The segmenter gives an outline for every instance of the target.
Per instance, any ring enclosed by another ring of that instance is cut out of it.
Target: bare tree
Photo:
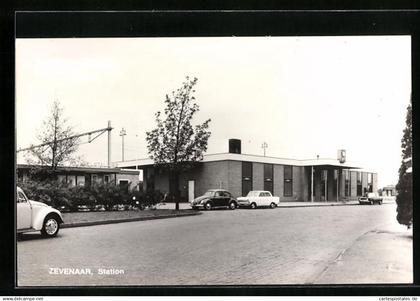
[[[165,169],[169,172],[169,187],[171,195],[175,197],[177,211],[179,208],[179,176],[180,172],[191,168],[195,162],[202,160],[203,154],[207,149],[207,143],[211,133],[208,129],[210,121],[210,119],[199,125],[194,126],[190,123],[195,113],[199,110],[199,106],[194,102],[195,98],[192,94],[196,91],[192,89],[197,82],[197,77],[191,80],[188,76],[180,88],[170,96],[166,95],[165,103],[166,107],[164,111],[165,117],[161,120],[161,112],[156,112],[156,119],[157,127],[153,130],[146,133],[147,146],[150,156],[154,161],[156,166]]]
[[[63,117],[63,108],[57,99],[52,106],[50,114],[43,122],[42,132],[37,135],[37,138],[43,146],[37,147],[32,146],[28,153],[33,156],[33,159],[27,158],[27,162],[50,167],[52,171],[55,171],[57,167],[74,162],[78,160],[74,154],[77,150],[79,141],[79,138],[71,137],[75,135],[71,126],[67,124],[67,119]]]

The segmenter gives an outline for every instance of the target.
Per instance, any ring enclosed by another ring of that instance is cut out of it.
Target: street
[[[388,234],[396,229],[405,235],[405,227],[396,223],[396,204],[385,204],[381,206],[349,206],[260,209],[219,210],[207,211],[201,215],[177,218],[63,229],[56,238],[44,239],[37,233],[24,235],[23,239],[17,242],[18,286],[163,285],[218,285],[249,284],[305,284],[328,283],[406,283],[412,281],[412,240],[404,238],[399,250],[390,251],[389,239],[368,239],[375,234],[381,234],[380,229],[388,229]],[[376,259],[400,256],[408,262],[408,266],[391,265],[383,267],[381,261],[367,261],[373,251]],[[354,264],[359,264],[357,274],[353,274]],[[386,274],[385,279],[378,276],[383,270]],[[337,262],[345,258],[343,269],[343,263]],[[360,245],[365,251],[358,250]]]

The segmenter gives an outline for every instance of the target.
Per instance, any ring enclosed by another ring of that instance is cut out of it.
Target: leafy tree
[[[406,123],[406,127],[403,132],[403,137],[401,141],[402,151],[402,161],[401,165],[399,169],[399,179],[398,183],[396,187],[398,194],[396,199],[397,205],[397,219],[399,223],[405,225],[409,228],[411,227],[413,220],[413,210],[412,187],[412,172],[408,172],[408,168],[412,165],[412,108],[410,103],[407,109]]]
[[[37,147],[33,147],[29,150],[29,154],[33,157],[27,157],[26,159],[28,163],[50,167],[50,171],[55,171],[58,166],[62,166],[66,163],[73,163],[78,160],[74,155],[77,149],[79,138],[71,137],[75,135],[71,126],[67,124],[67,120],[63,116],[63,109],[58,101],[55,101],[52,106],[50,114],[43,122],[43,127],[42,132],[37,135],[37,138],[43,146]]]
[[[169,184],[170,194],[175,198],[177,211],[179,208],[179,200],[180,196],[179,185],[179,176],[181,172],[190,169],[197,162],[203,159],[203,154],[207,149],[207,145],[211,132],[208,131],[210,119],[194,127],[191,122],[195,113],[199,111],[199,106],[193,101],[195,100],[193,87],[197,84],[197,78],[191,79],[188,76],[177,91],[173,91],[171,95],[166,95],[164,115],[161,119],[161,112],[159,111],[155,114],[156,118],[156,128],[146,133],[147,146],[150,158],[153,159],[156,167],[164,169],[169,172]]]

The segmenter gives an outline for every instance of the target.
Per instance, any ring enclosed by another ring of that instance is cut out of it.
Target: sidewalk
[[[400,225],[396,221],[380,226],[375,229],[364,234],[360,237],[348,248],[342,251],[339,255],[314,282],[316,284],[352,284],[395,283],[413,283],[413,234],[412,229],[408,230],[405,226]]]

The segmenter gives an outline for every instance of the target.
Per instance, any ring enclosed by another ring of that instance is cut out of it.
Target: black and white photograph
[[[16,38],[15,43],[16,212],[16,287],[274,285],[413,284],[413,245],[411,100],[411,35],[266,36],[54,38]]]

